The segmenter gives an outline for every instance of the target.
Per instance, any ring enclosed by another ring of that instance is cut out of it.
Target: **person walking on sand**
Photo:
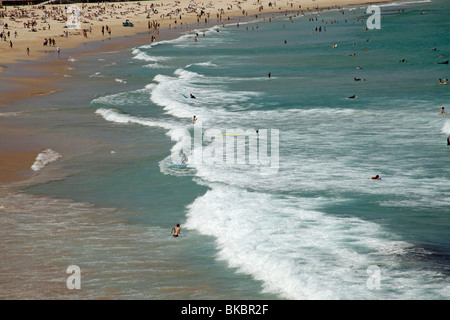
[[[171,234],[173,234],[173,237],[178,237],[180,233],[181,228],[179,224],[176,225],[176,226],[171,229]]]

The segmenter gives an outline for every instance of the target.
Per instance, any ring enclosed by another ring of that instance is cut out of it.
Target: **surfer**
[[[194,115],[192,119],[192,122],[194,125],[197,120],[197,117]]]
[[[376,177],[374,177],[369,178],[375,180],[379,180],[382,178],[378,175],[374,176]]]
[[[176,226],[171,229],[171,235],[173,232],[173,237],[178,237],[180,233],[181,228],[179,224],[176,225]]]
[[[450,134],[447,139],[447,145],[450,146]]]
[[[192,94],[190,94],[190,97],[194,99],[197,98]]]
[[[355,95],[353,95],[347,98],[348,99],[354,99],[358,97]]]
[[[268,73],[268,77],[270,80],[271,76],[271,72]]]
[[[183,153],[181,159],[181,163],[183,164],[187,164],[185,163],[189,160],[188,159],[185,153]]]
[[[446,114],[445,110],[444,112],[444,107],[442,107],[440,111],[440,114]]]

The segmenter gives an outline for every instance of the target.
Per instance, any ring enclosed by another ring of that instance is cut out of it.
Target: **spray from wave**
[[[58,159],[62,157],[59,153],[51,149],[45,149],[38,155],[35,161],[31,167],[32,171],[38,171],[42,169],[47,165],[58,160]]]

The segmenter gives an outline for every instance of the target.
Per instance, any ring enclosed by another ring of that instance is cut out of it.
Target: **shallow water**
[[[362,30],[365,25],[355,18],[367,18],[364,7],[310,14],[256,20],[199,30],[196,42],[195,32],[169,40],[105,54],[73,58],[74,74],[64,92],[39,98],[42,103],[27,106],[32,112],[7,118],[45,124],[40,133],[66,142],[48,146],[63,156],[43,170],[64,172],[62,179],[27,188],[23,194],[10,194],[0,212],[15,231],[2,235],[8,257],[1,265],[7,274],[18,276],[22,285],[14,286],[5,279],[5,297],[156,299],[449,299],[449,150],[445,141],[450,132],[450,119],[438,114],[449,98],[448,86],[436,84],[439,78],[448,78],[447,66],[438,64],[440,54],[449,52],[448,3],[437,1],[429,3],[382,6],[381,30]],[[82,289],[74,292],[65,288],[66,267],[75,264],[82,268]],[[169,229],[177,223],[182,225],[181,238],[171,239]],[[183,151],[188,154],[188,168],[174,167]],[[41,282],[22,276],[31,272],[39,276]],[[311,33],[318,26],[326,27],[326,31]],[[381,180],[366,179],[379,173]],[[33,259],[26,263],[21,262],[26,255]],[[193,126],[192,116],[197,115],[198,122]],[[19,265],[24,269],[18,272],[12,266]],[[345,99],[355,93],[358,99]]]

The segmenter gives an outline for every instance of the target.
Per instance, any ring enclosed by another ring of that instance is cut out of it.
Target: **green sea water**
[[[36,132],[52,137],[52,148],[63,156],[41,171],[64,173],[60,179],[26,188],[23,193],[56,200],[26,209],[42,213],[44,222],[25,228],[28,215],[18,216],[14,223],[29,238],[36,258],[64,268],[75,263],[83,270],[82,289],[76,292],[66,290],[53,294],[60,298],[163,299],[449,299],[450,209],[450,149],[445,141],[450,133],[450,117],[438,114],[442,107],[449,108],[450,85],[439,85],[437,80],[450,78],[447,60],[450,53],[449,1],[435,1],[381,6],[381,29],[366,30],[366,7],[259,17],[244,22],[191,27],[191,32],[168,40],[98,55],[67,57],[74,69],[63,91],[23,106],[30,111],[10,118],[46,124]],[[279,146],[269,151],[272,170],[266,175],[267,164],[235,163],[195,161],[198,154],[211,155],[215,143],[230,142],[223,155],[238,148],[233,136],[221,139],[230,131],[259,132],[259,141],[267,136],[270,146]],[[189,153],[188,168],[171,166],[182,148]],[[179,222],[182,227],[181,237],[173,239],[169,230]],[[66,277],[56,272],[48,275],[48,282]],[[193,138],[185,145],[179,138],[180,132]],[[62,221],[56,227],[51,221],[56,216]],[[51,291],[35,294],[52,298]],[[196,135],[204,140],[195,146]],[[378,174],[382,180],[367,179]],[[192,116],[197,115],[197,124],[192,124]]]

